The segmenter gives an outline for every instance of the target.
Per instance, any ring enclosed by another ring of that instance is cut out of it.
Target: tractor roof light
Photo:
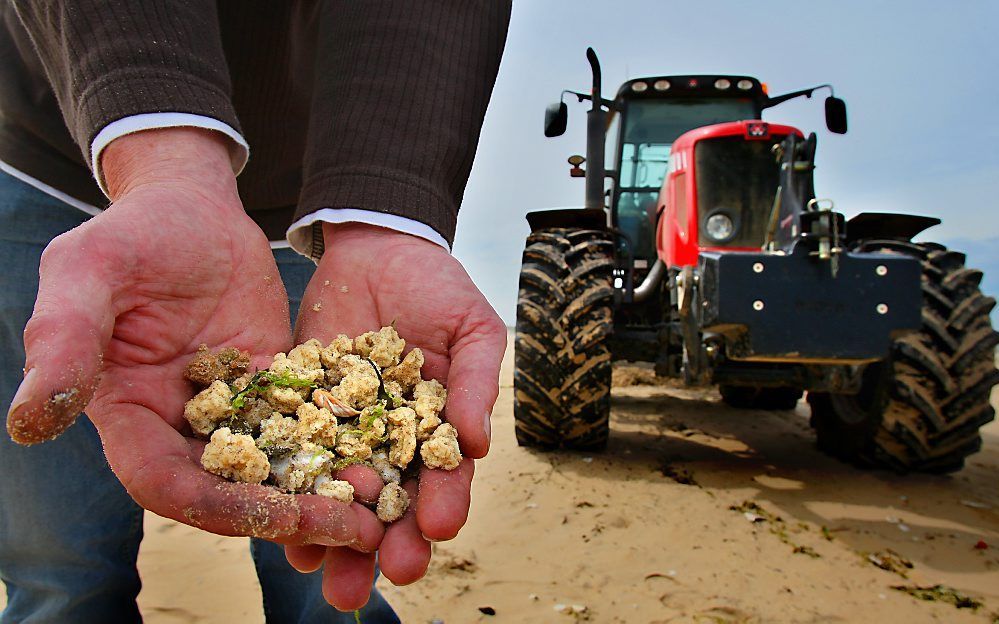
[[[738,81],[736,85],[738,89],[743,90],[750,90],[753,85],[752,81],[747,79],[743,79]]]
[[[731,82],[727,79],[721,78],[716,80],[714,84],[715,88],[722,90],[728,90],[731,86]]]
[[[666,91],[670,89],[671,85],[669,81],[664,79],[659,79],[653,84],[653,88],[657,91]]]
[[[631,89],[633,92],[640,93],[645,92],[648,88],[648,84],[642,81],[638,81],[631,84]]]

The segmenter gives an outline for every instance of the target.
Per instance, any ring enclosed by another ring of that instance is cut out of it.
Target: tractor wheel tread
[[[515,348],[515,427],[519,444],[547,449],[562,447],[583,450],[597,450],[606,445],[608,437],[611,360],[608,338],[613,328],[612,305],[613,244],[605,231],[552,228],[533,233],[528,239],[522,269]]]
[[[965,267],[966,256],[937,244],[879,240],[860,243],[858,250],[905,254],[922,261],[923,322],[920,330],[894,340],[890,361],[871,367],[859,395],[808,394],[820,449],[858,465],[883,468],[901,472],[917,471],[944,474],[962,468],[967,457],[981,448],[980,428],[996,416],[988,398],[999,379],[994,357],[999,335],[993,330],[989,316],[996,301],[980,293],[981,271]]]

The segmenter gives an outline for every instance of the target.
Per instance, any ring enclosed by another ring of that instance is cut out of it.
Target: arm
[[[509,1],[486,0],[416,3],[397,0],[377,3],[334,2],[326,4],[320,17],[319,50],[301,199],[288,240],[295,249],[318,260],[322,254],[324,241],[315,212],[326,209],[358,209],[411,220],[431,230],[429,234],[413,231],[416,235],[450,245],[454,237],[457,215],[476,149],[479,134],[500,61],[510,15]],[[389,225],[357,214],[343,220],[327,212],[327,221],[362,221],[374,225]]]
[[[203,0],[184,2],[103,2],[99,0],[14,0],[15,10],[33,42],[57,98],[67,126],[104,191],[108,191],[100,166],[102,150],[118,137],[140,129],[171,126],[197,126],[217,130],[233,139],[226,147],[232,168],[238,172],[246,161],[247,147],[239,132],[239,124],[229,96],[231,88],[227,66],[222,49],[215,1]]]
[[[211,347],[234,344],[262,358],[289,346],[287,299],[265,236],[247,217],[237,196],[233,166],[233,142],[217,132],[175,127],[106,138],[107,150],[94,152],[95,169],[113,203],[106,212],[52,241],[41,258],[39,296],[25,332],[26,374],[8,413],[8,431],[16,441],[30,445],[58,436],[84,407],[101,435],[108,461],[131,495],[147,509],[182,522],[225,535],[254,535],[288,543],[346,543],[369,549],[376,547],[382,530],[370,512],[308,497],[275,496],[269,488],[224,482],[200,469],[203,442],[184,436],[183,405],[192,392],[182,378],[183,365],[203,342]],[[233,128],[238,127],[228,96],[228,81],[212,2],[105,3],[92,0],[23,2],[16,5],[46,69],[71,132],[87,157],[102,131],[127,118],[170,110],[207,117]],[[254,324],[246,324],[246,309],[254,310]]]
[[[449,395],[444,417],[456,427],[465,460],[455,472],[424,470],[417,481],[405,484],[413,503],[405,517],[388,527],[379,555],[379,564],[386,578],[399,585],[414,582],[425,574],[430,558],[430,541],[454,538],[467,518],[474,459],[484,457],[489,448],[489,415],[498,392],[498,371],[506,339],[505,327],[457,261],[432,237],[415,232],[413,236],[375,226],[383,224],[362,215],[336,218],[351,209],[423,223],[448,244],[453,240],[457,215],[504,42],[510,8],[507,2],[408,3],[338,3],[336,19],[324,14],[316,95],[312,114],[299,221],[288,235],[295,249],[322,260],[306,292],[297,326],[298,342],[314,337],[327,341],[339,333],[354,335],[393,322],[408,344],[422,348],[428,361],[424,372],[447,384]],[[326,599],[342,610],[363,605],[374,568],[374,556],[345,548],[288,547],[289,562],[304,572],[324,566]],[[338,289],[322,288],[327,281],[348,286],[349,299],[337,299]],[[319,224],[320,213],[332,213],[331,223]],[[355,470],[351,480],[365,481]]]
[[[36,308],[25,330],[26,374],[8,413],[8,431],[18,443],[41,443],[60,434],[84,408],[99,431],[109,464],[137,503],[157,514],[223,535],[252,535],[286,543],[334,543],[372,549],[380,542],[381,527],[369,510],[319,498],[275,494],[270,487],[231,483],[202,470],[199,459],[205,443],[187,436],[182,412],[191,392],[182,372],[201,343],[216,348],[230,344],[253,353],[259,366],[268,355],[288,347],[287,298],[265,236],[245,214],[238,198],[224,139],[200,128],[143,131],[117,140],[106,151],[104,162],[114,203],[102,214],[53,240],[43,254]],[[246,324],[247,310],[252,310],[253,324]]]

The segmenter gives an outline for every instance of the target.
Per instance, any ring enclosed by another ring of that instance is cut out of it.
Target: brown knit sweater
[[[88,168],[90,144],[98,132],[113,121],[141,113],[184,112],[215,118],[240,131],[250,145],[251,157],[238,182],[246,209],[272,239],[280,239],[292,221],[321,208],[357,208],[394,214],[428,224],[450,242],[500,58],[510,15],[510,0],[331,0],[322,2],[257,0],[11,0],[0,7],[0,160],[68,194],[98,206],[106,203]]]

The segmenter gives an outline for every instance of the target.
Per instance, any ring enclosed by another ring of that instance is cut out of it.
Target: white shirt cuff
[[[249,157],[249,146],[241,134],[227,124],[211,117],[187,113],[169,112],[135,114],[118,120],[102,128],[95,137],[90,147],[92,170],[100,188],[107,197],[108,192],[100,166],[100,157],[102,152],[112,141],[125,135],[144,130],[173,127],[195,127],[219,131],[234,141],[230,146],[230,156],[233,172],[239,176]]]
[[[316,245],[315,237],[323,235],[321,229],[313,226],[319,223],[343,223],[352,222],[363,223],[386,228],[419,237],[439,245],[450,253],[451,249],[446,239],[430,226],[415,220],[395,215],[372,211],[350,208],[335,209],[331,208],[324,208],[305,216],[292,224],[287,233],[287,239],[294,250],[318,262],[314,249],[325,249],[323,244]]]

